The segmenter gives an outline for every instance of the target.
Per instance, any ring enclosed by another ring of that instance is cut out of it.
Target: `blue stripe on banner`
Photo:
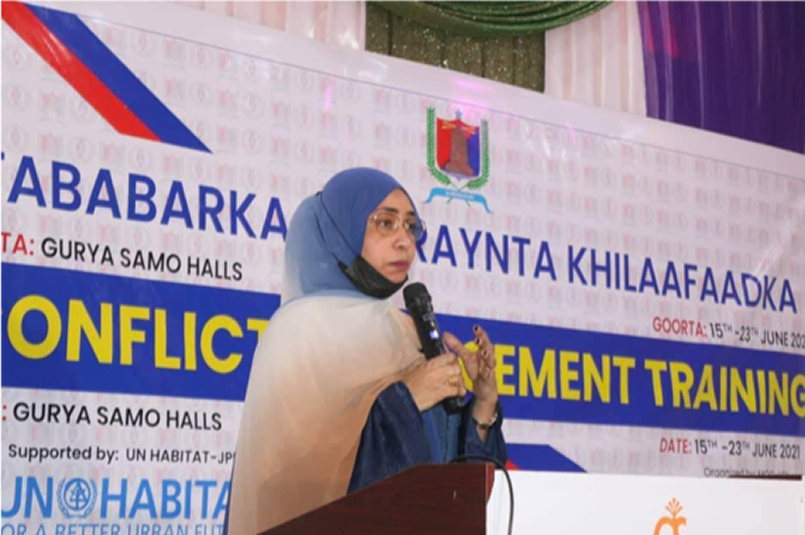
[[[37,17],[135,114],[163,142],[206,152],[211,152],[207,146],[199,139],[158,99],[76,15],[37,6],[30,4],[26,4]]]
[[[778,435],[805,436],[805,357],[784,353],[711,345],[482,320],[481,323],[497,346],[499,384],[505,417],[520,419],[699,430],[748,432]],[[440,326],[463,339],[472,336],[472,325],[479,320],[439,315]],[[603,389],[609,396],[609,402],[602,401],[591,373],[596,368],[601,375],[608,366],[610,376]],[[771,375],[784,394],[775,391],[774,414],[771,409]],[[545,388],[539,395],[534,394],[544,367]],[[614,356],[621,357],[621,368],[631,368],[623,372],[614,363]],[[561,352],[565,352],[565,372],[561,372]],[[591,398],[585,402],[585,386],[589,387]],[[595,366],[585,365],[585,352]],[[726,370],[727,380],[722,383],[720,372]],[[712,381],[706,378],[705,368],[710,368]],[[627,399],[621,397],[621,387],[626,389]],[[555,389],[555,396],[550,396],[549,384]],[[755,408],[749,409],[746,400]]]
[[[509,459],[519,470],[541,471],[570,472],[586,472],[582,467],[550,446],[542,444],[538,445],[526,444],[507,444],[506,447]]]
[[[2,263],[2,304],[4,313],[2,339],[2,386],[157,395],[243,401],[258,333],[279,305],[279,297],[275,295],[79,272],[67,270],[9,264]],[[85,333],[97,330],[103,341],[91,345]],[[102,317],[105,313],[108,317],[105,332]]]
[[[258,330],[280,304],[276,295],[2,263],[2,306],[4,313],[2,339],[2,386],[151,394],[229,400],[243,400]],[[791,354],[482,320],[497,348],[499,385],[505,418],[581,423],[805,436],[805,357]],[[471,337],[474,319],[439,315],[440,326],[464,339]]]

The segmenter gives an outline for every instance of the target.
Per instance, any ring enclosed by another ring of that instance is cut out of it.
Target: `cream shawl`
[[[382,390],[399,379],[403,370],[422,358],[412,322],[389,301],[336,295],[298,299],[280,309],[261,338],[255,354],[242,419],[230,496],[229,535],[254,535],[330,502],[346,494],[362,431],[373,402]]]

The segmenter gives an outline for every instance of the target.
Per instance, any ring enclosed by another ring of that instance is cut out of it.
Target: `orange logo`
[[[670,517],[667,516],[660,518],[655,526],[654,535],[661,535],[662,528],[666,526],[670,527],[673,535],[679,535],[679,527],[688,525],[686,517],[678,516],[683,508],[679,502],[674,498],[667,504],[666,509],[671,515]]]

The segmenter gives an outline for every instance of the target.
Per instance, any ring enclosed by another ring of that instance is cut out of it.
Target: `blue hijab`
[[[294,299],[313,294],[329,293],[363,295],[338,265],[351,266],[362,252],[367,220],[370,215],[392,191],[399,189],[408,195],[400,183],[391,176],[377,169],[365,168],[354,168],[342,171],[332,177],[320,192],[305,199],[300,205],[291,219],[285,250],[285,268],[282,304]]]

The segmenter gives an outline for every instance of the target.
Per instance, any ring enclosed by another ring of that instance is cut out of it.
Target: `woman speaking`
[[[282,303],[258,343],[250,375],[239,434],[228,513],[228,535],[254,535],[303,514],[369,484],[419,463],[444,463],[462,454],[480,454],[506,461],[494,368],[494,348],[486,333],[478,325],[473,329],[478,352],[471,352],[451,333],[443,333],[448,353],[426,361],[422,354],[413,321],[387,299],[404,286],[415,257],[416,243],[425,229],[409,196],[395,178],[375,169],[357,168],[340,172],[329,180],[322,191],[304,200],[292,218],[286,244]],[[447,414],[440,403],[446,398],[465,395],[459,357],[473,383],[473,398],[458,414]]]

